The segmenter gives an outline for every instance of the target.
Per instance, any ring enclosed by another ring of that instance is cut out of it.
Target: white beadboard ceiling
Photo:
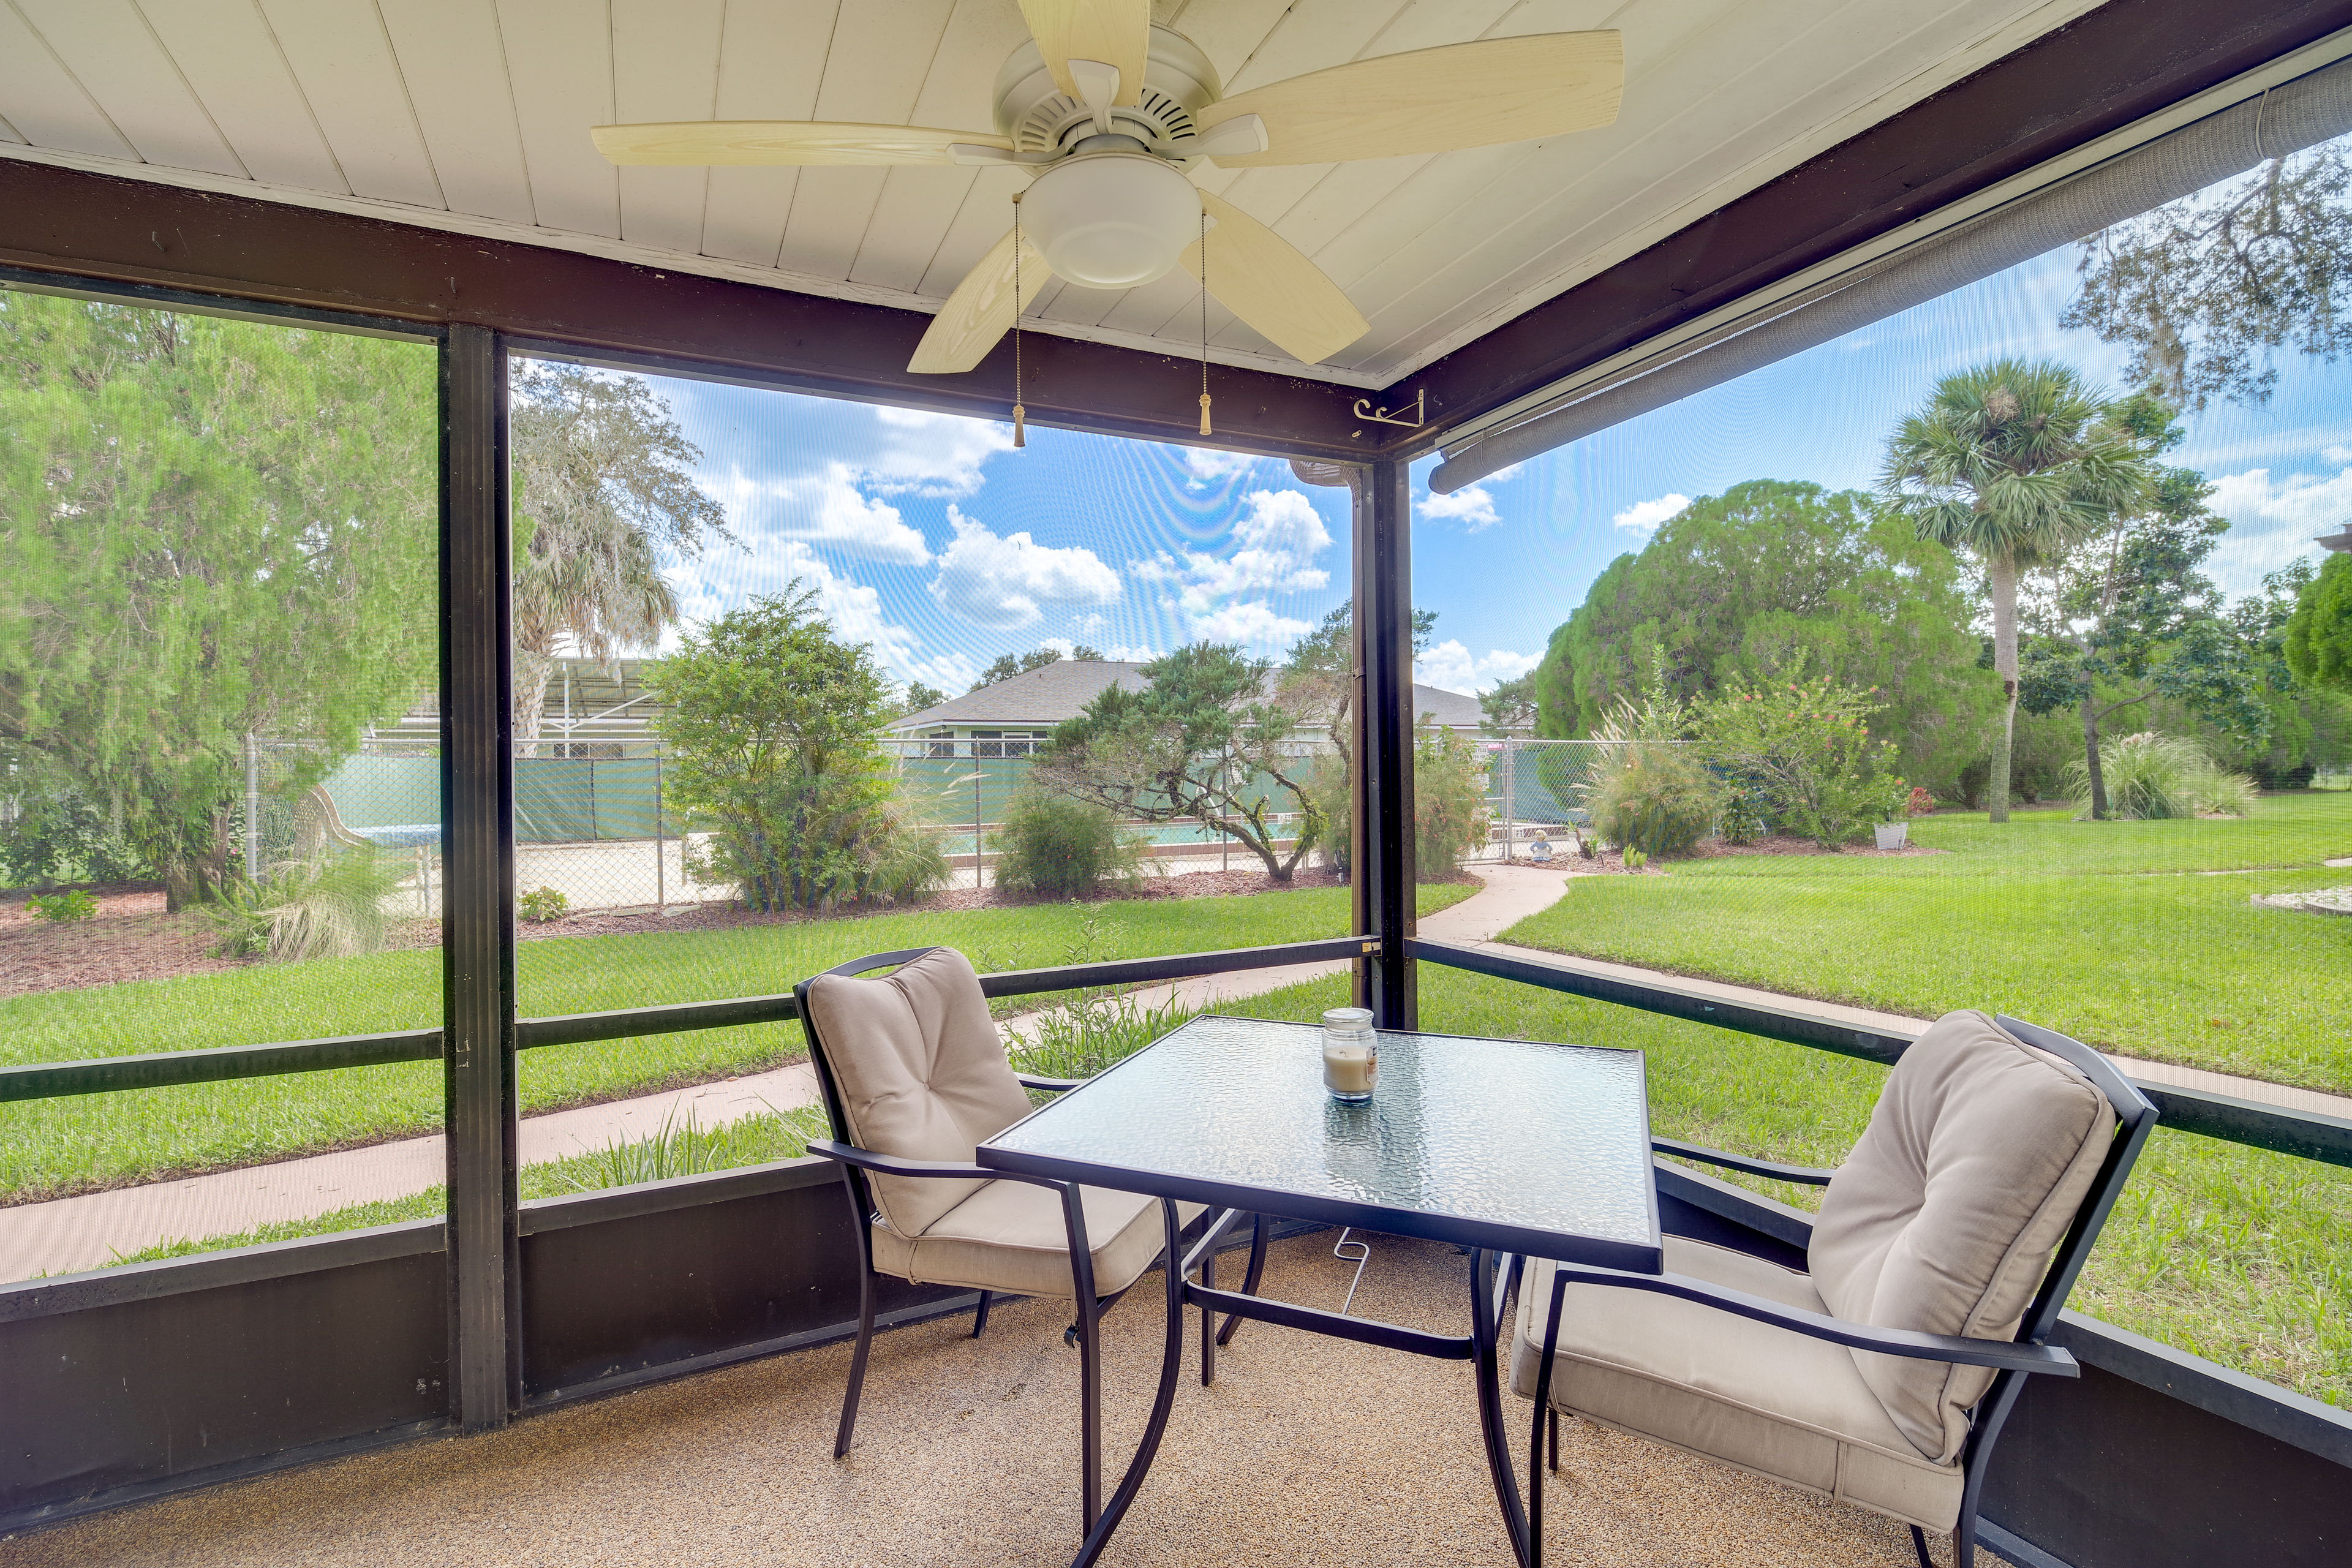
[[[994,73],[1024,35],[1016,0],[0,0],[0,153],[601,254],[819,294],[932,310],[1008,225],[1016,174],[997,168],[625,169],[605,164],[586,133],[598,122],[714,118],[823,119],[989,130]],[[1591,28],[1621,29],[1628,65],[1622,115],[1613,127],[1562,138],[1432,156],[1236,172],[1203,169],[1200,182],[1273,226],[1337,279],[1371,322],[1369,334],[1309,375],[1381,387],[2087,10],[2093,0],[1162,0],[1154,14],[1207,52],[1234,92],[1344,61],[1475,38]],[[1049,284],[1034,309],[1047,330],[1130,345],[1198,353],[1198,293],[1181,271],[1125,293]],[[1213,355],[1223,362],[1300,372],[1301,367],[1213,304]]]

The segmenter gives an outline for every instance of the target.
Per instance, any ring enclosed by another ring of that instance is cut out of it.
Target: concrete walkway
[[[167,1238],[233,1234],[264,1224],[299,1220],[350,1205],[408,1196],[444,1179],[443,1140],[436,1135],[0,1210],[0,1281],[104,1267],[115,1253],[131,1253]],[[520,1131],[520,1161],[537,1163],[653,1134],[670,1118],[710,1127],[815,1102],[820,1098],[812,1068],[798,1063],[772,1071],[523,1120]],[[1497,933],[1559,900],[1577,874],[1528,867],[1480,866],[1481,891],[1418,922],[1420,934],[1432,941],[1481,946],[1542,963],[1560,955],[1493,942]],[[2137,1058],[2116,1058],[2127,1072],[2148,1082],[2202,1089],[2295,1110],[2352,1119],[2352,1099]],[[1201,1009],[1345,971],[1345,960],[1209,975],[1142,989],[1133,994],[1146,1006],[1175,1001]],[[1578,959],[1580,966],[1639,982],[1660,982],[1735,1001],[1783,1004],[1776,994],[1625,965]],[[1808,1010],[1873,1031],[1915,1036],[1925,1025],[1917,1018],[1816,1001]],[[1032,1035],[1038,1014],[1011,1018],[1001,1027],[1012,1041]]]

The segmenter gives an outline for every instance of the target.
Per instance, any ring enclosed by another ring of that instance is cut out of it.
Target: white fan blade
[[[1017,314],[1013,298],[1014,267],[1014,235],[1009,230],[958,285],[924,335],[907,368],[914,374],[957,374],[972,370],[1013,325]],[[1025,309],[1052,273],[1043,253],[1024,237],[1022,242],[1020,309]]]
[[[1623,73],[1621,35],[1612,30],[1487,39],[1356,61],[1236,94],[1208,106],[1194,117],[1202,133],[1242,115],[1261,116],[1271,145],[1266,152],[1215,156],[1221,167],[1289,165],[1430,153],[1563,134],[1613,123],[1619,111]]]
[[[1147,64],[1150,25],[1150,0],[1020,0],[1023,16],[1059,89],[1082,102],[1087,99],[1068,68],[1072,59],[1099,61],[1117,69],[1119,78],[1116,104],[1139,104]]]
[[[848,165],[955,164],[957,148],[1013,151],[1011,140],[994,134],[920,127],[835,122],[739,121],[638,123],[593,127],[591,133],[601,154],[620,165]]]
[[[1264,225],[1216,195],[1202,192],[1203,207],[1215,223],[1206,236],[1208,291],[1259,333],[1305,363],[1320,363],[1365,334],[1370,325],[1338,286],[1306,256]],[[1181,264],[1197,279],[1202,277],[1202,242],[1195,241],[1181,256]]]

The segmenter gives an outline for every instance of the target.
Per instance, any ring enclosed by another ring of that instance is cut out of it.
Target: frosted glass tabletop
[[[979,1163],[1001,1169],[1265,1213],[1648,1272],[1662,1268],[1642,1053],[1633,1050],[1381,1030],[1377,1093],[1366,1104],[1340,1104],[1323,1089],[1319,1026],[1212,1016],[1197,1018],[978,1146]]]

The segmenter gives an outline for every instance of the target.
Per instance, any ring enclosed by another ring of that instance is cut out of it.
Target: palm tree
[[[2017,590],[2021,572],[2055,562],[2100,531],[2115,510],[2136,503],[2155,477],[2144,447],[2109,420],[2107,400],[2070,365],[2003,357],[1941,378],[1921,409],[1906,418],[1889,440],[1879,487],[1889,510],[1910,519],[1921,538],[1976,555],[1985,573],[1993,619],[1994,661],[2007,700],[1988,786],[1992,822],[2008,821],[2013,727],[2018,698]]]
[[[514,735],[521,743],[536,743],[556,651],[566,643],[585,657],[609,662],[628,647],[652,646],[678,617],[677,595],[661,568],[661,548],[698,554],[706,531],[730,540],[722,507],[694,485],[690,471],[701,454],[683,435],[666,406],[639,378],[603,375],[573,365],[530,367],[517,379],[512,426],[514,466],[520,481],[513,567]]]

